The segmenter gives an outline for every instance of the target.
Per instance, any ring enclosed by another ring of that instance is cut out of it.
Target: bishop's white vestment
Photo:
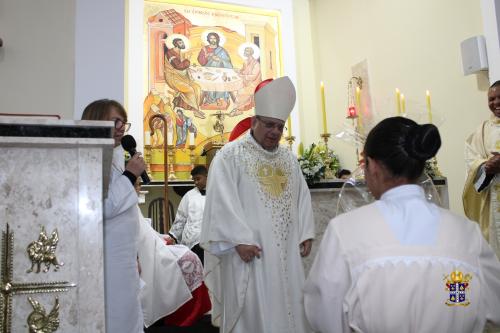
[[[304,298],[307,317],[315,332],[340,332],[402,333],[409,332],[482,332],[486,321],[500,325],[500,263],[482,235],[477,224],[426,201],[423,190],[416,185],[403,185],[384,192],[380,200],[336,217],[329,224],[306,282]]]
[[[258,332],[275,333],[301,333],[310,331],[305,318],[302,299],[302,289],[305,278],[299,248],[301,242],[314,237],[314,226],[309,189],[306,184],[295,156],[286,147],[279,147],[273,151],[264,150],[249,133],[241,139],[227,144],[218,153],[209,168],[207,195],[200,245],[207,251],[216,256],[205,256],[205,282],[212,293],[213,319],[220,319],[222,333]],[[257,245],[262,249],[261,257],[246,263],[240,258],[234,247],[239,244]]]

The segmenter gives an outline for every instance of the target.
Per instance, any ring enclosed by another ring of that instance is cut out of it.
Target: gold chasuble
[[[500,120],[493,115],[486,121],[471,135],[467,138],[466,143],[465,153],[467,168],[467,178],[463,194],[463,200],[464,210],[467,217],[479,223],[482,233],[489,242],[500,259],[500,182],[498,174],[488,183],[485,173],[483,169],[483,165],[488,159],[492,157],[494,152],[500,152]]]

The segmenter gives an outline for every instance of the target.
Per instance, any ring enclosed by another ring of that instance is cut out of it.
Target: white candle
[[[195,136],[194,132],[189,132],[189,145],[195,145]]]
[[[145,145],[151,145],[151,136],[149,131],[145,131],[144,134],[145,141],[144,139]]]
[[[429,123],[432,123],[432,113],[431,104],[430,93],[428,89],[426,92],[426,100],[428,115]]]
[[[172,145],[173,141],[173,133],[170,131],[168,131],[167,134],[167,143],[168,145]]]
[[[396,96],[396,115],[399,116],[401,115],[401,108],[400,95],[400,91],[397,87],[395,90]]]

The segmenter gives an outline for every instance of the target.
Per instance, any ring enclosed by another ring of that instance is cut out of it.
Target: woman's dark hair
[[[123,106],[118,102],[114,100],[106,99],[100,99],[102,100],[97,100],[89,104],[84,110],[82,116],[82,120],[107,120],[112,108],[115,108],[119,114],[123,117],[124,122],[127,122],[127,115],[125,110]]]
[[[383,120],[374,127],[367,136],[364,151],[365,156],[381,162],[386,166],[393,176],[399,176],[407,178],[409,180],[415,180],[422,174],[426,160],[435,156],[441,145],[441,140],[439,132],[436,126],[429,124],[420,125],[412,120],[402,117],[391,117]]]

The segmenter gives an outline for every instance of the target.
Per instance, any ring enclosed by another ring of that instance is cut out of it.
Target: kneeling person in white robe
[[[422,189],[414,183],[422,172],[426,160],[434,156],[441,145],[438,129],[431,124],[419,125],[407,118],[396,117],[383,120],[368,135],[364,149],[366,184],[378,201],[334,218],[329,224],[306,282],[304,299],[307,318],[317,332],[369,332],[373,333],[438,332],[482,332],[486,322],[500,325],[500,264],[475,223],[428,202]]]
[[[141,278],[144,282],[140,295],[144,318],[144,324],[147,328],[158,320],[171,314],[193,298],[192,292],[201,286],[203,282],[203,268],[200,259],[184,245],[166,245],[165,239],[153,229],[148,221],[144,219],[139,211],[140,220],[139,235],[139,245],[138,258],[141,269]]]

